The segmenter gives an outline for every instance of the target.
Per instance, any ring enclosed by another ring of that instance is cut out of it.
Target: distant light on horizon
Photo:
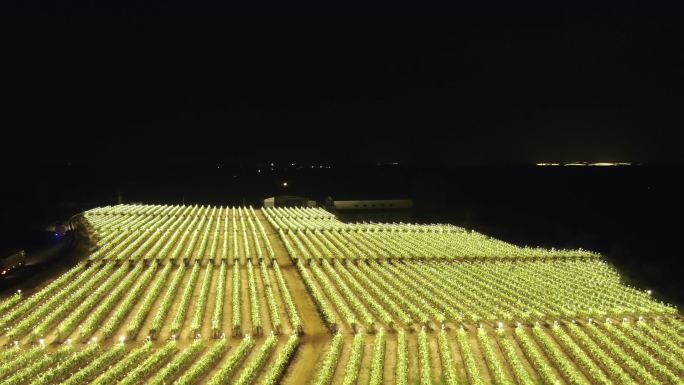
[[[597,162],[593,163],[585,162],[573,162],[565,163],[547,162],[535,163],[536,166],[580,166],[599,167],[622,166],[631,166],[632,164],[628,162]]]
[[[591,166],[630,166],[631,164],[632,163],[622,162],[615,163],[603,162],[600,162],[596,163],[592,163],[588,165]]]

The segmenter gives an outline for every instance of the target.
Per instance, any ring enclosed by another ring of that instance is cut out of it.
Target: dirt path
[[[294,329],[290,322],[289,317],[287,313],[281,292],[273,269],[269,267],[268,269],[269,279],[271,284],[271,288],[277,301],[278,309],[278,313],[280,317],[283,327],[282,334],[286,335],[292,333]]]
[[[327,328],[322,321],[294,266],[291,262],[283,244],[274,229],[265,218],[260,210],[255,210],[258,218],[264,227],[279,264],[303,323],[304,334],[299,349],[282,382],[283,385],[300,385],[308,383],[312,377],[321,355],[331,340],[331,336]]]
[[[386,332],[385,360],[384,368],[383,383],[394,384],[396,381],[395,371],[397,359],[397,332]]]
[[[409,362],[409,383],[412,383],[419,379],[419,360],[418,347],[417,332],[413,332],[407,331],[407,342]],[[394,354],[396,355],[396,351]]]
[[[486,383],[493,383],[485,360],[484,355],[479,344],[476,330],[471,326],[472,330],[469,330],[468,337],[469,342],[472,352],[480,373],[482,380]]]
[[[205,262],[213,264],[213,268],[212,279],[207,299],[206,307],[204,311],[202,326],[200,332],[203,339],[213,338],[211,328],[215,305],[217,301],[223,301],[223,298],[217,298],[217,289],[221,268],[220,264],[216,264],[213,258]]]
[[[369,380],[370,368],[371,364],[371,360],[373,352],[373,346],[375,335],[371,336],[366,336],[364,339],[364,345],[363,354],[360,367],[360,371],[358,379],[358,384],[367,384]],[[386,354],[390,353],[386,351]]]

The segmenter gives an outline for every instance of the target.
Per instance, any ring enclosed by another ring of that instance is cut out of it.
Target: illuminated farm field
[[[91,250],[79,263],[37,288],[0,298],[0,384],[344,384],[681,384],[684,380],[684,324],[676,307],[654,300],[646,290],[625,285],[617,271],[598,254],[584,250],[563,250],[520,247],[451,225],[387,223],[344,223],[320,208],[275,208],[139,205],[122,205],[92,209],[80,218],[81,230],[88,234]]]

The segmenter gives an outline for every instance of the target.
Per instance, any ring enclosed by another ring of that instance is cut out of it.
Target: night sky
[[[24,17],[5,19],[3,52],[3,158],[26,157],[32,161],[55,164],[87,162],[222,162],[299,161],[362,162],[393,161],[444,166],[533,163],[543,161],[623,161],[637,163],[678,163],[684,160],[678,133],[682,125],[684,61],[682,20],[631,3],[615,8],[578,7],[568,12],[555,9],[473,9],[444,18],[238,17],[184,18],[182,6],[148,6],[129,13],[171,13],[176,17],[84,17],[90,14],[125,13],[118,9],[15,8]],[[82,17],[29,17],[34,14],[67,14],[73,11]],[[211,13],[212,9],[197,8],[186,10],[190,14]],[[423,13],[438,13],[439,9],[422,9]],[[397,13],[412,13],[406,6]]]

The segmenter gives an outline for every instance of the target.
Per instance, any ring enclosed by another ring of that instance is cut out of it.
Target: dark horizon
[[[122,19],[54,18],[30,19],[5,25],[16,32],[3,51],[9,65],[5,96],[3,163],[18,158],[40,162],[110,163],[123,162],[223,162],[230,164],[293,160],[364,164],[385,161],[443,166],[529,164],[540,162],[626,162],[646,164],[682,164],[680,136],[684,53],[681,49],[682,28],[675,18],[659,16],[626,6],[606,15],[544,13],[515,17],[477,12],[449,19],[198,19],[128,18]]]
[[[327,195],[337,199],[413,199],[415,203],[411,221],[425,223],[450,223],[472,229],[516,244],[563,248],[580,248],[602,252],[630,279],[654,290],[657,296],[676,303],[684,302],[680,280],[681,252],[677,242],[679,227],[676,222],[683,212],[681,198],[684,193],[678,177],[682,172],[682,166],[583,167],[548,167],[524,166],[439,168],[400,166],[356,166],[316,169],[263,171],[245,170],[237,174],[223,168],[201,167],[191,164],[169,167],[142,164],[136,167],[111,167],[94,164],[87,167],[37,167],[25,175],[18,170],[10,178],[15,184],[2,192],[3,210],[0,249],[31,247],[37,232],[49,223],[97,206],[117,204],[119,192],[124,203],[139,202],[146,203],[231,205],[252,204],[259,208],[262,198],[275,195],[303,195],[322,202]]]

